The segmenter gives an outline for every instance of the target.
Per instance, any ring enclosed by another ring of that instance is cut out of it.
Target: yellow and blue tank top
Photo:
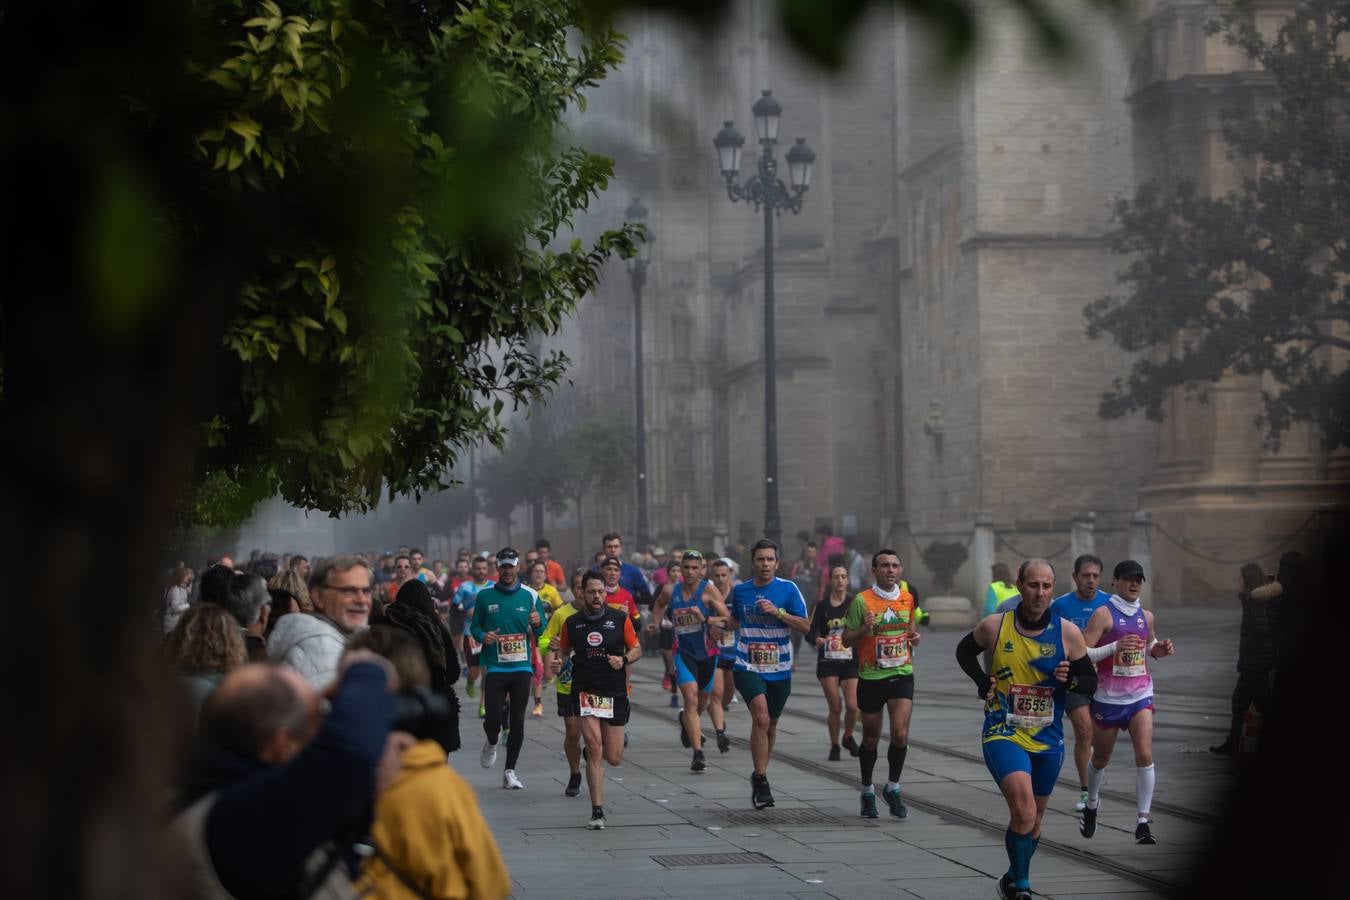
[[[992,675],[997,681],[994,698],[986,704],[983,741],[1009,740],[1031,753],[1063,748],[1062,718],[1064,709],[1065,685],[1054,678],[1055,667],[1066,657],[1059,618],[1052,615],[1046,628],[1036,637],[1027,637],[1016,630],[1014,612],[1003,613],[996,644],[992,649]]]

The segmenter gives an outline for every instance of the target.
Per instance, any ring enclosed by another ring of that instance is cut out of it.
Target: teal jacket
[[[480,663],[489,673],[498,672],[533,671],[531,659],[533,647],[546,628],[549,616],[548,606],[531,587],[520,585],[515,591],[506,591],[498,584],[478,592],[470,625],[470,633],[474,640],[483,643],[484,633],[496,631],[499,643],[482,645]],[[537,627],[529,624],[529,615],[532,610],[538,612],[540,622]]]

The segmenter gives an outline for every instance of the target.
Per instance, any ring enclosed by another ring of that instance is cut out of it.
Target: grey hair
[[[220,603],[239,623],[241,627],[247,628],[257,623],[260,617],[262,607],[270,603],[271,599],[265,580],[259,574],[245,573],[235,575],[230,579]]]
[[[1052,581],[1056,576],[1055,570],[1053,566],[1047,559],[1041,558],[1030,558],[1025,560],[1020,564],[1017,575],[1017,581],[1020,583],[1024,582],[1026,570],[1031,566],[1039,564],[1044,565],[1049,568],[1052,574]]]
[[[345,572],[358,567],[364,568],[369,572],[369,566],[362,557],[355,555],[340,555],[326,558],[312,565],[308,585],[311,588],[322,586],[326,583],[330,574]]]

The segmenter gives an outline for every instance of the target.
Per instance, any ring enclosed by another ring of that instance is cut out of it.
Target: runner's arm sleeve
[[[1087,657],[1091,662],[1096,663],[1113,656],[1116,650],[1118,642],[1112,642],[1096,647],[1091,647],[1087,648]]]
[[[990,675],[980,666],[980,657],[985,648],[981,647],[976,640],[972,631],[967,634],[957,646],[955,655],[959,665],[977,687],[978,696],[983,699],[989,691]]]
[[[1095,692],[1097,684],[1097,674],[1095,668],[1086,655],[1070,661],[1070,672],[1069,690],[1082,695],[1090,696]]]

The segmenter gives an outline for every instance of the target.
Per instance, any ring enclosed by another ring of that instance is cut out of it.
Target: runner
[[[1123,560],[1112,571],[1117,593],[1091,615],[1085,634],[1090,656],[1097,665],[1097,687],[1091,702],[1091,717],[1098,729],[1093,738],[1091,765],[1088,772],[1088,796],[1085,809],[1080,813],[1080,832],[1085,839],[1094,836],[1099,805],[1099,791],[1120,729],[1129,732],[1135,755],[1137,815],[1135,843],[1150,845],[1158,843],[1151,832],[1149,816],[1156,778],[1152,752],[1153,710],[1153,685],[1146,658],[1158,659],[1175,653],[1172,640],[1156,640],[1154,616],[1150,611],[1142,609],[1139,597],[1146,573],[1136,560]]]
[[[562,605],[562,599],[553,584],[549,581],[547,561],[537,557],[529,566],[529,585],[545,603],[551,620],[553,616]],[[545,650],[541,643],[532,651],[532,665],[536,673],[532,683],[534,701],[533,716],[539,717],[543,716],[542,690],[545,682],[551,679],[551,673],[542,665],[542,655]]]
[[[583,606],[579,612],[569,617],[561,629],[556,654],[560,656],[574,650],[572,661],[573,683],[581,732],[586,746],[587,784],[592,806],[588,829],[603,829],[606,825],[603,807],[602,759],[612,767],[622,764],[624,747],[623,732],[631,710],[622,672],[642,655],[631,617],[622,611],[605,605],[606,592],[603,578],[588,572],[583,578]]]
[[[489,580],[487,559],[481,556],[474,559],[471,565],[469,580],[460,585],[451,602],[451,612],[452,622],[457,616],[461,622],[462,639],[460,643],[465,661],[467,683],[465,692],[469,698],[474,698],[477,692],[481,670],[479,665],[481,645],[462,624],[474,615],[477,595],[483,590],[494,585],[493,581]],[[480,702],[479,717],[485,717],[485,707]]]
[[[653,605],[653,619],[660,620],[669,607],[675,638],[676,683],[683,700],[681,739],[683,746],[693,749],[691,771],[703,771],[706,767],[702,744],[700,715],[706,709],[717,679],[717,653],[709,625],[725,628],[728,611],[716,587],[704,577],[705,558],[698,550],[683,553],[680,565],[681,579],[664,587]],[[720,743],[725,739],[723,711],[718,703],[708,711]],[[654,622],[647,626],[650,632],[659,627]]]
[[[1016,583],[1023,599],[1014,611],[985,617],[958,645],[955,656],[986,704],[982,743],[985,761],[1009,807],[1010,822],[1004,837],[1010,868],[997,882],[997,897],[1030,900],[1029,866],[1039,842],[1041,822],[1063,761],[1062,719],[1065,689],[1090,695],[1096,686],[1096,674],[1087,656],[1083,635],[1075,625],[1049,612],[1055,578],[1052,566],[1043,559],[1029,559],[1020,566]],[[986,646],[993,649],[993,674],[981,669],[980,657]]]
[[[545,633],[539,640],[539,652],[550,654],[550,670],[556,677],[557,713],[564,721],[564,752],[569,768],[569,779],[564,792],[569,798],[580,794],[581,729],[572,684],[572,661],[556,653],[551,653],[568,618],[578,610],[571,602],[561,605],[550,619]],[[581,597],[579,585],[576,594]]]
[[[775,542],[762,538],[751,547],[752,579],[733,588],[729,626],[737,631],[735,685],[752,714],[751,747],[753,770],[751,778],[753,807],[757,809],[772,807],[774,802],[767,777],[767,769],[776,736],[776,725],[790,693],[793,658],[790,636],[792,629],[806,634],[810,629],[804,601],[795,583],[775,576],[779,563],[779,551]]]
[[[899,577],[904,570],[896,551],[883,548],[872,557],[873,586],[859,593],[849,608],[842,637],[843,646],[858,648],[858,705],[863,721],[863,742],[858,754],[861,777],[860,815],[867,818],[879,817],[872,778],[880,737],[883,708],[889,716],[888,781],[882,795],[894,817],[906,819],[908,811],[902,799],[899,782],[907,752],[908,731],[913,709],[914,686],[912,652],[922,638],[915,628],[916,593]]]
[[[848,592],[849,574],[846,566],[836,566],[829,573],[830,593],[815,607],[810,636],[818,650],[817,678],[825,694],[828,706],[827,729],[830,740],[829,761],[840,761],[840,729],[841,707],[843,712],[843,745],[853,757],[858,757],[860,751],[852,733],[858,717],[858,652],[856,646],[846,647],[842,642],[845,622],[852,600]]]
[[[670,693],[669,705],[673,708],[679,708],[679,693],[676,683],[676,672],[674,658],[675,637],[674,624],[666,614],[658,615],[654,602],[652,607],[651,624],[657,626],[648,633],[659,632],[658,645],[664,668],[663,689]],[[666,585],[662,590],[668,601],[670,595],[667,589],[681,579],[681,560],[675,559],[668,562],[665,567]]]
[[[714,688],[712,702],[720,704],[725,714],[736,700],[733,675],[736,659],[736,632],[729,628],[721,631],[716,640],[718,655],[717,665],[718,673]],[[712,562],[712,580],[719,592],[729,603],[735,583],[734,566],[730,559],[723,557]],[[717,736],[719,750],[724,753],[730,749],[730,741],[724,733]]]
[[[1109,600],[1111,595],[1098,589],[1104,566],[1099,558],[1089,553],[1075,558],[1072,576],[1076,589],[1064,594],[1054,600],[1051,607],[1053,613],[1072,622],[1084,632],[1093,612]],[[1074,759],[1080,782],[1080,796],[1075,808],[1080,812],[1085,809],[1088,797],[1088,764],[1092,751],[1093,733],[1089,711],[1091,697],[1070,691],[1066,697],[1065,709],[1074,731]]]
[[[470,631],[473,638],[483,644],[482,659],[486,672],[484,679],[485,730],[486,739],[479,759],[484,768],[491,768],[496,761],[498,736],[502,728],[503,703],[509,699],[509,730],[503,788],[523,789],[515,769],[524,737],[524,724],[532,674],[530,647],[543,632],[548,618],[546,607],[532,589],[521,584],[518,578],[519,553],[508,547],[499,551],[496,556],[499,579],[495,585],[485,588],[477,595]]]

